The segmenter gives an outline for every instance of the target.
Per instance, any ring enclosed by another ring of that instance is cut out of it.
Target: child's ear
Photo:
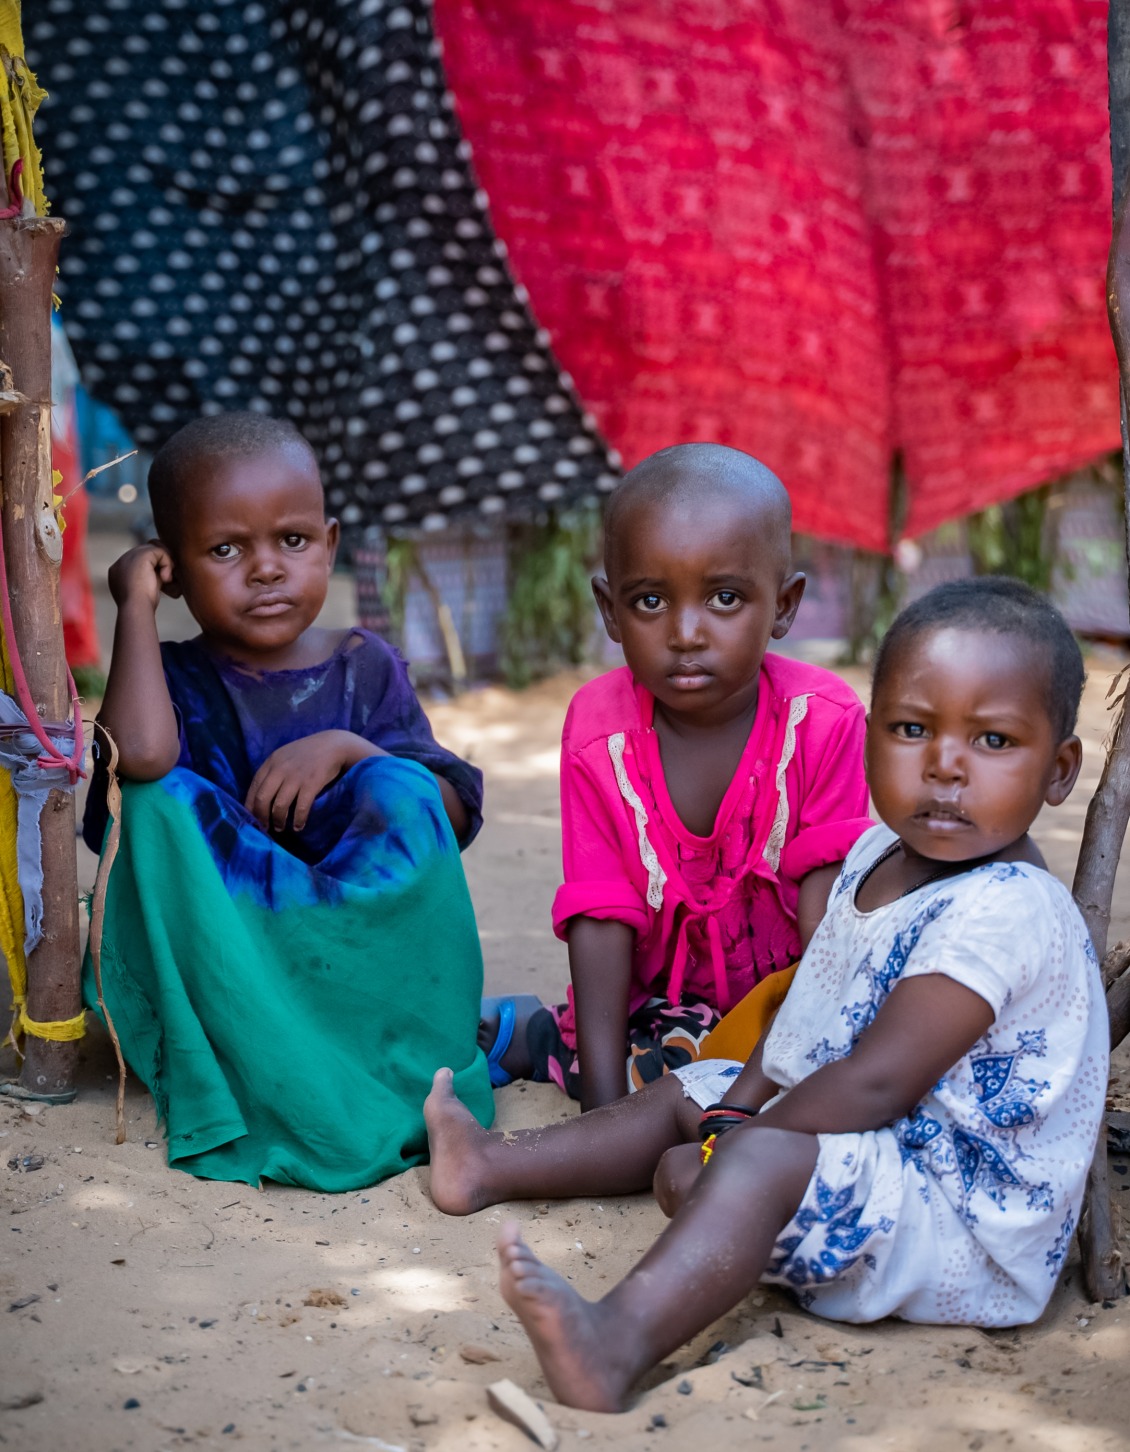
[[[326,538],[328,557],[328,570],[332,573],[340,540],[340,527],[337,519],[331,517],[326,519]]]
[[[1073,735],[1066,738],[1057,748],[1052,774],[1045,796],[1046,803],[1052,806],[1059,806],[1064,802],[1074,787],[1081,767],[1082,751],[1081,741],[1077,736]]]
[[[622,643],[619,629],[616,623],[611,592],[606,577],[599,575],[594,575],[591,581],[592,590],[600,611],[607,634],[612,641],[618,644]]]
[[[801,572],[795,572],[785,578],[777,594],[775,619],[771,634],[773,639],[781,639],[787,634],[793,623],[806,586],[806,575]]]

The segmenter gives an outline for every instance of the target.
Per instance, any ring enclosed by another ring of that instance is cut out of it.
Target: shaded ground
[[[1039,1326],[993,1333],[900,1325],[842,1327],[806,1316],[775,1290],[758,1294],[664,1366],[632,1410],[618,1418],[568,1411],[551,1403],[532,1354],[498,1294],[492,1242],[503,1215],[515,1214],[532,1244],[590,1295],[599,1295],[646,1248],[663,1221],[648,1197],[516,1206],[455,1221],[437,1214],[426,1195],[427,1171],[416,1170],[364,1193],[333,1196],[196,1181],[167,1167],[149,1099],[132,1080],[127,1095],[129,1142],[113,1145],[114,1062],[103,1034],[84,1042],[79,1101],[48,1110],[1,1102],[0,1311],[7,1331],[0,1381],[0,1444],[28,1452],[50,1449],[317,1448],[353,1443],[379,1448],[522,1452],[533,1444],[487,1409],[485,1385],[508,1376],[544,1402],[566,1449],[617,1447],[629,1452],[701,1445],[725,1452],[764,1445],[774,1452],[1020,1448],[1064,1452],[1125,1448],[1130,1427],[1130,1299],[1103,1308],[1085,1304],[1074,1264]],[[565,955],[548,928],[548,907],[558,879],[557,740],[565,705],[579,678],[562,677],[517,696],[494,688],[430,710],[440,738],[484,767],[488,782],[488,824],[466,861],[483,937],[488,987],[559,994],[566,979]],[[1107,669],[1096,660],[1085,706],[1085,777],[1069,805],[1040,819],[1037,835],[1053,869],[1069,881],[1087,797],[1097,776]],[[542,1123],[574,1111],[546,1086],[512,1086],[497,1095],[499,1127]],[[1130,937],[1130,881],[1123,867],[1114,932]],[[1125,1161],[1114,1162],[1115,1208],[1130,1189]]]

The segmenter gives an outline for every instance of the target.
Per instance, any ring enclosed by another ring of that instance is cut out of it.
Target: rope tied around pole
[[[102,968],[102,949],[106,899],[109,877],[120,844],[122,795],[117,772],[118,750],[111,734],[102,723],[96,723],[96,728],[107,744],[109,756],[107,763],[107,804],[110,821],[96,875],[91,904],[89,943],[98,1007],[103,1017],[114,1048],[119,1074],[116,1102],[116,1144],[124,1143],[126,1138],[124,1107],[126,1068],[114,1022],[103,997]]]
[[[14,848],[17,875],[24,912],[22,951],[17,951],[18,942],[8,942],[5,927],[4,955],[7,959],[13,999],[13,1016],[7,1038],[20,1053],[18,1039],[22,1034],[63,1043],[83,1037],[85,1018],[83,1012],[67,1020],[43,1021],[32,1019],[27,1012],[27,959],[43,938],[43,880],[41,814],[52,790],[73,791],[76,783],[61,752],[55,751],[58,761],[45,763],[45,754],[23,711],[12,697],[0,690],[0,769],[7,770],[16,801],[15,839],[11,839],[9,821],[4,821],[2,847],[6,852]],[[70,727],[46,728],[59,731],[59,739]]]
[[[70,734],[70,754],[64,754],[64,742],[51,739],[40,717],[27,681],[16,638],[7,573],[2,518],[0,518],[0,632],[3,636],[14,689],[14,697],[25,727],[35,738],[42,750],[35,764],[45,772],[62,769],[67,772],[72,790],[80,777],[84,777],[83,762],[85,747],[81,727],[78,692],[71,674],[67,669],[68,688],[73,710],[73,721],[63,728]]]

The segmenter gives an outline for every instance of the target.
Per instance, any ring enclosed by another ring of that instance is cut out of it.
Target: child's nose
[[[268,582],[280,579],[285,573],[281,554],[275,550],[257,550],[252,556],[251,565],[251,578],[256,581],[263,582]]]
[[[670,644],[672,649],[679,650],[691,649],[704,644],[701,613],[698,609],[690,606],[671,610],[669,618],[671,627]]]
[[[960,744],[941,739],[936,742],[929,761],[929,775],[935,779],[944,781],[963,780],[965,776],[964,752]]]

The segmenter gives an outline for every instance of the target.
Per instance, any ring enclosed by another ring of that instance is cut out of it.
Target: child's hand
[[[390,754],[356,734],[345,730],[326,730],[280,747],[263,762],[252,781],[244,804],[266,830],[283,831],[293,810],[292,827],[296,832],[304,829],[315,798],[322,790],[357,762],[368,757]]]
[[[178,594],[173,583],[173,563],[168,551],[158,542],[152,541],[130,550],[116,561],[109,571],[108,582],[112,597],[119,607],[132,603],[148,603],[155,612],[162,594]]]

